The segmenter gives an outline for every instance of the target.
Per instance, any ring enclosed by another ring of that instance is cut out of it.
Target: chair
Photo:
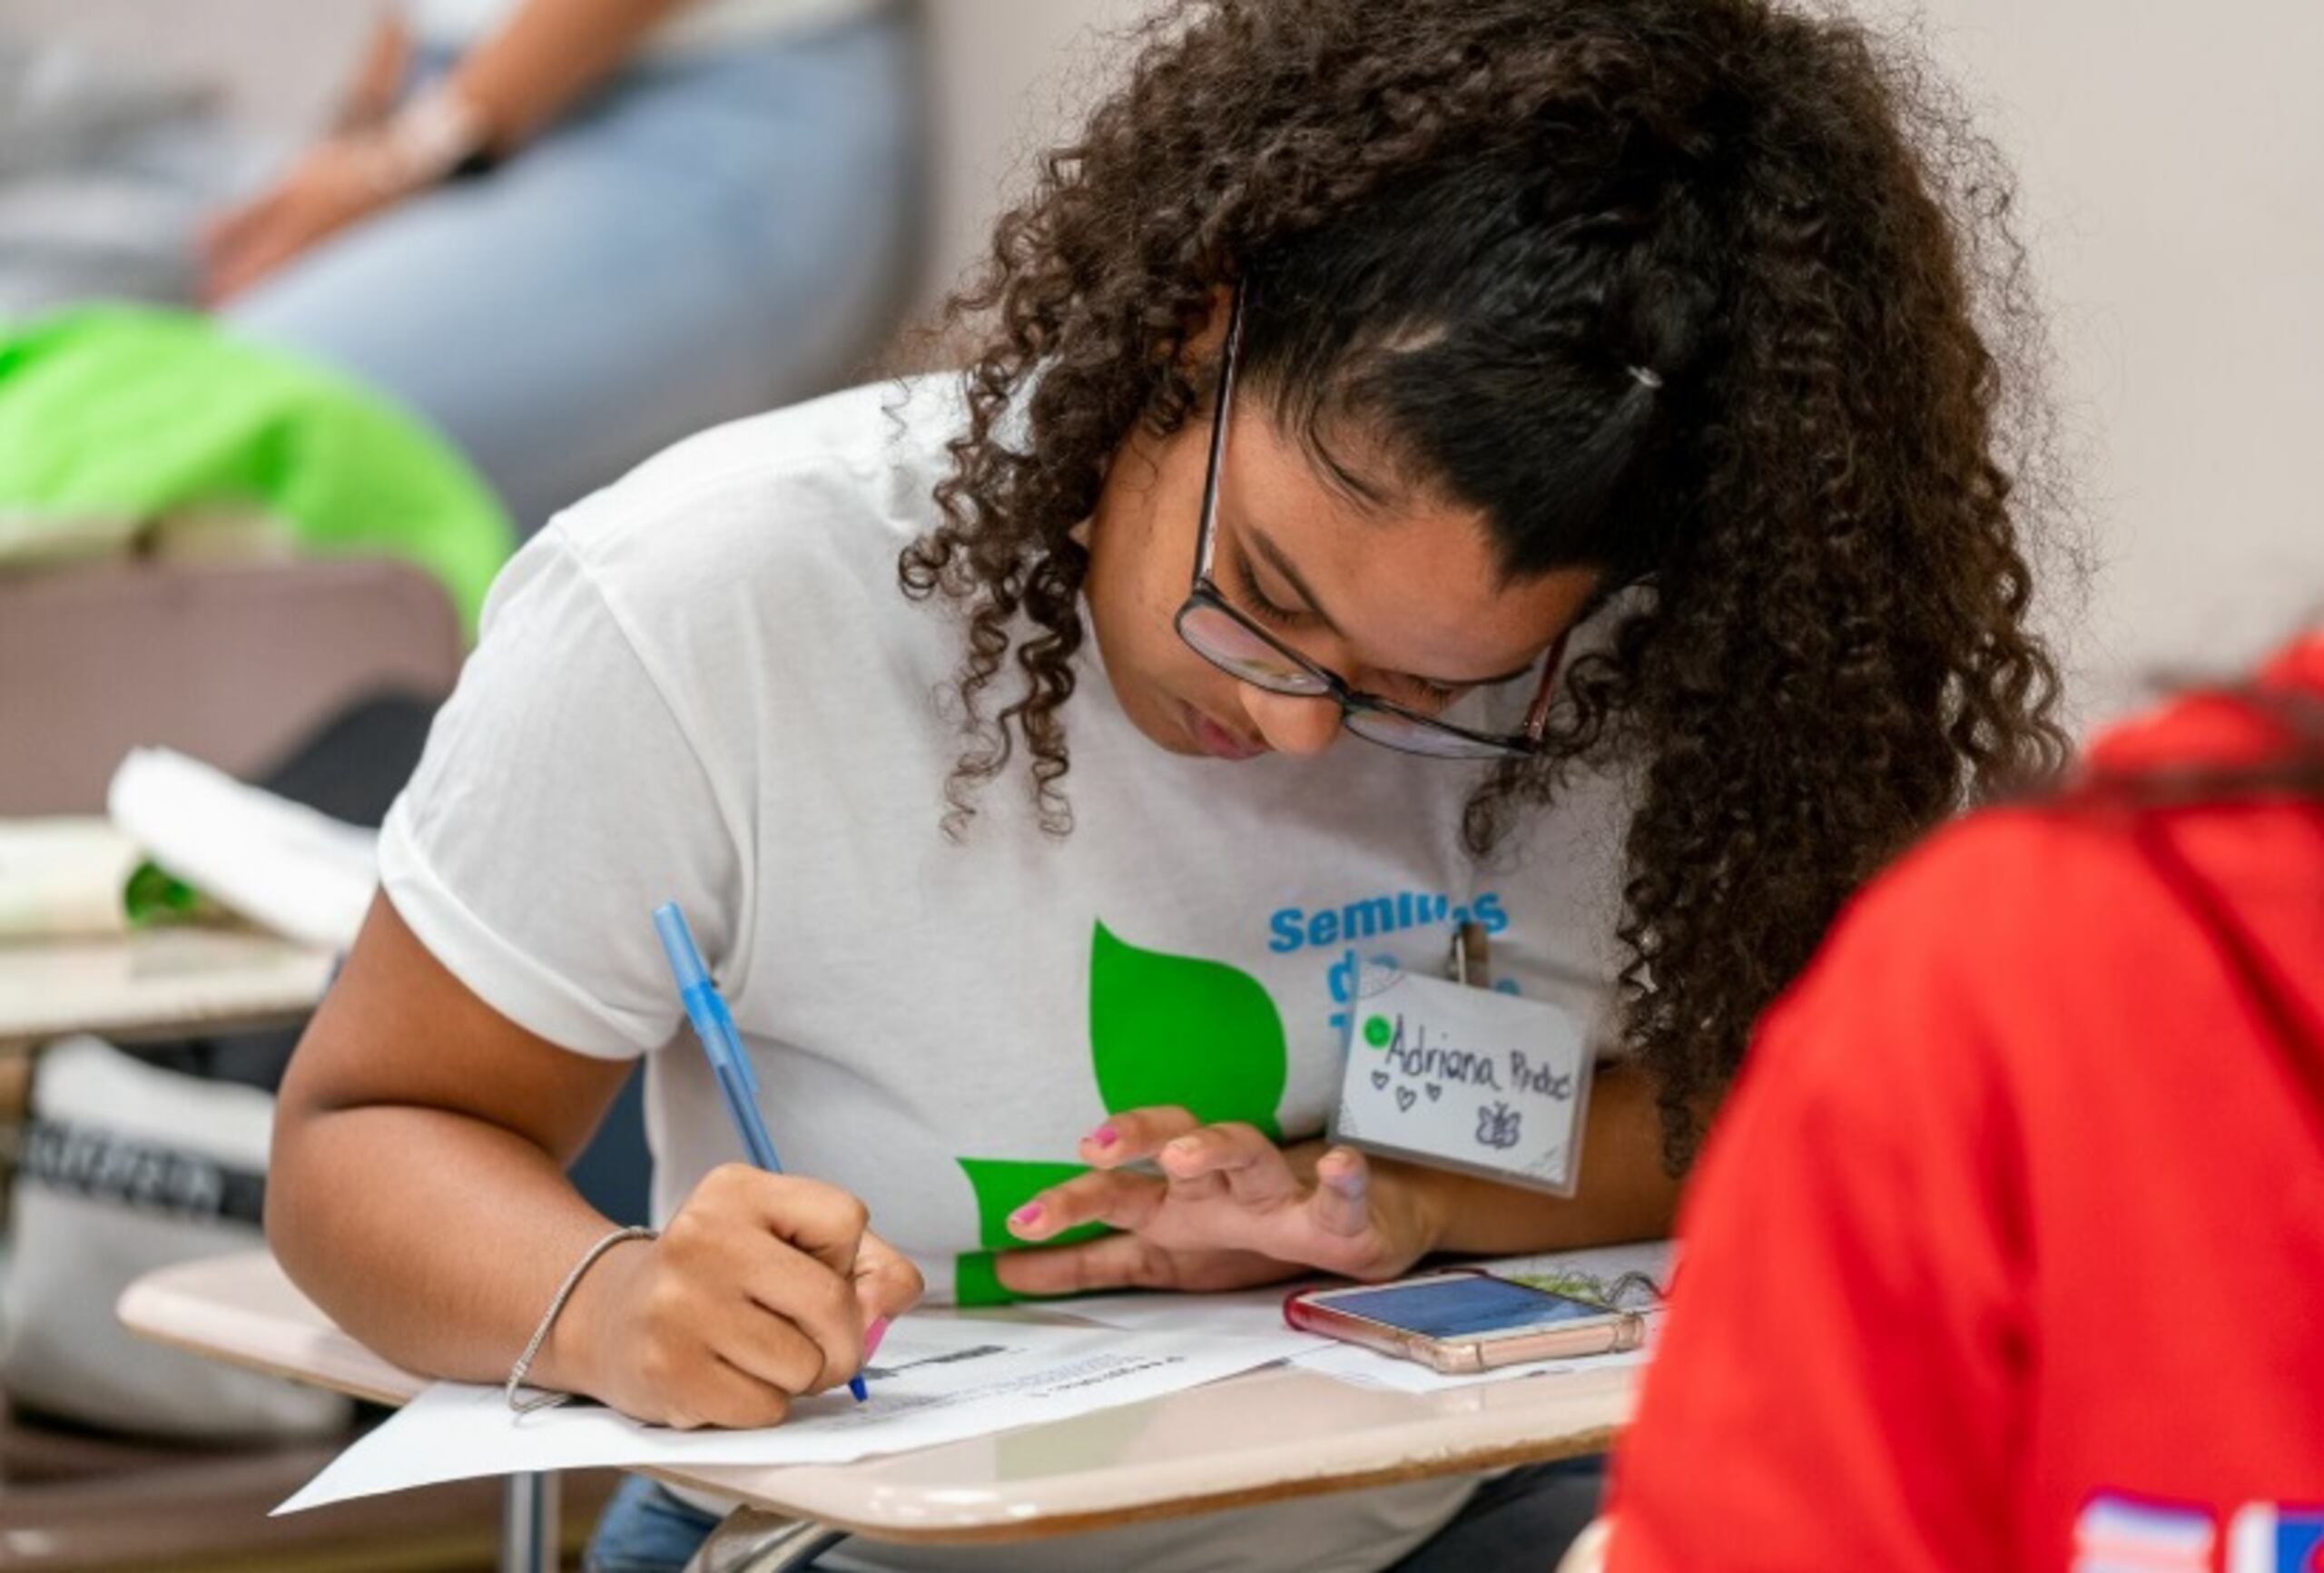
[[[0,574],[0,815],[100,812],[111,772],[132,746],[170,745],[248,780],[329,717],[360,699],[394,692],[433,700],[450,692],[463,654],[454,606],[435,579],[405,564],[370,558],[222,565],[133,560]]]

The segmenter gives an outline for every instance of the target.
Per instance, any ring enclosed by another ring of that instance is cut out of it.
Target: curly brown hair
[[[2065,757],[2053,662],[2027,624],[2033,581],[2019,530],[2029,504],[2055,495],[2043,420],[2015,421],[2040,342],[1999,159],[1912,52],[1877,44],[1858,26],[1752,0],[1187,0],[1147,27],[1127,78],[999,224],[988,265],[950,307],[952,322],[990,322],[964,375],[968,417],[935,497],[943,522],[901,555],[903,588],[964,606],[968,645],[957,688],[970,741],[949,787],[956,830],[1022,742],[1044,826],[1069,828],[1063,706],[1073,692],[1087,552],[1073,537],[1136,428],[1166,435],[1196,414],[1204,368],[1187,348],[1226,286],[1250,290],[1241,378],[1311,449],[1351,420],[1413,477],[1484,513],[1509,577],[1583,566],[1628,586],[1605,646],[1571,663],[1549,748],[1488,772],[1469,808],[1468,841],[1480,856],[1577,761],[1635,760],[1642,785],[1626,841],[1624,1046],[1658,1077],[1669,1163],[1683,1164],[1759,1012],[1805,963],[1844,899],[1884,860],[1963,801],[2055,770]],[[1022,689],[989,713],[987,693],[1013,661]]]

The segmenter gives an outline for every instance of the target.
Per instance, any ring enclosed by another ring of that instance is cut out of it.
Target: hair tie
[[[1650,369],[1640,365],[1630,365],[1626,369],[1630,377],[1640,385],[1649,390],[1657,390],[1663,387],[1663,379]]]

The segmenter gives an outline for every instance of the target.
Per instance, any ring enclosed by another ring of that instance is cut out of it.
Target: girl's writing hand
[[[1312,1142],[1284,1150],[1248,1124],[1200,1125],[1185,1108],[1147,1108],[1114,1116],[1080,1142],[1079,1155],[1098,1170],[1041,1193],[1009,1217],[1009,1228],[1021,1240],[1039,1243],[1081,1224],[1102,1223],[1123,1232],[1076,1245],[1002,1253],[995,1263],[1001,1283],[1017,1293],[1053,1294],[1119,1287],[1217,1290],[1273,1282],[1314,1269],[1361,1279],[1384,1279],[1402,1272],[1432,1249],[1439,1231],[1416,1189],[1351,1150]],[[1162,1175],[1128,1172],[1126,1166],[1150,1158]]]
[[[556,1379],[635,1418],[681,1427],[763,1427],[780,1422],[795,1397],[831,1388],[858,1372],[877,1340],[866,1334],[918,1301],[923,1282],[908,1260],[868,1230],[865,1207],[855,1197],[827,1185],[730,1164],[706,1175],[655,1241],[614,1249],[583,1279],[547,1346]]]

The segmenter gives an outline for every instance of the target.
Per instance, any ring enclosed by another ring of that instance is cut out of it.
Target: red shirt
[[[1855,903],[1796,988],[1770,1011],[1688,1200],[1673,1311],[1616,1470],[1610,1573],[1673,1569],[1872,1570],[2324,1569],[2324,807],[2277,798],[2132,813],[2050,806],[1985,812],[1935,837]],[[2095,761],[2121,768],[2261,758],[2280,747],[2281,728],[2239,703],[2195,698],[2108,739]],[[2280,657],[2264,683],[2324,700],[2324,635]],[[2208,901],[2272,988],[2256,988],[2201,912]],[[2142,849],[2134,820],[2171,855]]]

